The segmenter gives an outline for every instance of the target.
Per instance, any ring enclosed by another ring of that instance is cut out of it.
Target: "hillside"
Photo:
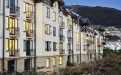
[[[86,17],[89,18],[89,19],[92,25],[93,24],[98,25],[96,24],[100,25],[99,24],[101,25],[108,26],[113,26],[120,27],[121,29],[121,10],[113,9],[115,8],[103,7],[98,6],[94,7],[87,6],[77,5],[71,5],[71,6],[75,12],[82,16],[82,17]]]

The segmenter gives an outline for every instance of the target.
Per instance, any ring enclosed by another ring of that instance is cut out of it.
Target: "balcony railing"
[[[72,37],[68,37],[68,43],[72,43]]]
[[[26,52],[26,56],[32,56],[33,58],[34,54],[34,49],[27,49]],[[28,51],[27,52],[27,50],[28,50]]]
[[[71,24],[68,28],[68,31],[71,31],[72,30],[72,26]]]
[[[87,50],[87,53],[91,53],[91,51],[89,50]]]
[[[73,50],[69,49],[68,52],[68,54],[73,54]]]
[[[65,27],[65,22],[60,22],[59,28],[62,29],[66,28]]]
[[[10,5],[10,15],[13,16],[20,16],[20,7],[14,5]]]
[[[27,20],[31,20],[34,19],[34,12],[32,11],[26,11],[26,18]]]
[[[10,37],[16,37],[20,36],[20,28],[18,27],[10,27],[9,32]]]
[[[9,56],[12,57],[16,58],[20,58],[20,50],[18,49],[11,49],[10,47],[9,52]]]
[[[60,54],[65,54],[65,50],[63,49],[58,50],[60,51]]]
[[[30,31],[26,31],[26,37],[29,38],[34,38],[34,30],[28,30]]]
[[[59,38],[60,38],[60,42],[64,42],[65,40],[65,36],[64,35],[60,35]]]
[[[101,44],[101,42],[99,41],[97,41],[97,45],[100,46]]]

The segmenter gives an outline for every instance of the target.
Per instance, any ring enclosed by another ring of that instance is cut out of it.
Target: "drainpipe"
[[[79,31],[80,43],[80,65],[81,63],[81,24],[79,27]]]
[[[74,44],[73,37],[72,37],[72,38],[72,63],[74,63],[74,45],[73,42]],[[72,17],[72,35],[73,36],[73,30],[74,28],[73,27],[73,22],[74,24],[73,19]]]
[[[3,53],[2,60],[2,73],[4,73],[4,46],[5,42],[4,44],[5,36],[5,0],[3,0],[3,35],[2,33],[3,37],[3,51],[2,55]]]
[[[34,68],[36,72],[36,2],[34,2],[34,49],[35,47],[34,52]]]

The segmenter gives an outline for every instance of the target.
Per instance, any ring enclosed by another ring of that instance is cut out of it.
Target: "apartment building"
[[[96,59],[102,58],[101,54],[102,55],[103,54],[103,50],[104,42],[106,41],[103,41],[104,39],[103,33],[101,35],[100,32],[103,32],[106,30],[102,29],[100,30],[95,27],[97,26],[93,26],[91,25],[89,26],[84,26],[83,25],[82,30],[81,34],[82,32],[81,38],[82,36],[82,40],[81,44],[82,42],[81,48],[82,46],[81,52],[82,50],[81,56],[82,56],[81,60],[82,58],[82,62],[87,62],[92,61]],[[88,21],[87,21],[87,23],[90,23]],[[88,25],[90,24],[88,24],[86,24]]]
[[[0,28],[2,37],[1,38],[0,37],[1,41],[0,47],[1,45],[0,53],[1,65],[0,71],[2,71],[4,69],[11,72],[27,70],[33,67],[34,55],[34,49],[35,51],[34,44],[34,25],[34,2],[30,0],[1,0],[1,18],[0,22],[1,27]]]
[[[95,56],[99,56],[98,53],[103,53],[102,48],[103,50],[103,47],[101,43],[102,37],[102,35],[100,35],[100,31],[98,29],[92,30],[94,29],[93,27],[89,27],[90,23],[88,19],[87,18],[83,18],[79,15],[72,11],[70,7],[69,6],[65,6],[65,4],[63,0],[1,0],[0,21],[0,47],[1,45],[0,53],[1,51],[0,58],[0,72],[4,69],[8,71],[13,72],[27,70],[38,67],[44,67],[51,71],[57,71],[59,67],[65,67],[67,63],[67,62],[76,63],[88,62],[88,61],[92,60],[95,52]],[[80,29],[84,28],[84,30],[83,31]]]

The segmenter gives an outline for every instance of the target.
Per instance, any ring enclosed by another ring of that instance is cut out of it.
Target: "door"
[[[26,40],[26,55],[30,55],[30,40]]]
[[[25,59],[24,64],[25,69],[24,67],[25,70],[30,70],[31,66],[31,62],[30,64],[31,60],[32,59]]]
[[[26,28],[25,26],[26,30],[26,36],[30,36],[31,34],[31,23],[30,22],[26,22],[26,26],[25,24]]]
[[[10,19],[10,34],[13,35],[15,34],[15,19],[11,18]]]
[[[60,43],[59,46],[60,53],[62,53],[63,49],[63,43]]]
[[[8,71],[11,72],[15,72],[16,70],[16,65],[15,60],[8,60]]]
[[[15,40],[11,39],[10,40],[10,56],[14,56],[15,54]]]
[[[31,5],[28,3],[26,3],[26,18],[30,18],[31,16]]]

